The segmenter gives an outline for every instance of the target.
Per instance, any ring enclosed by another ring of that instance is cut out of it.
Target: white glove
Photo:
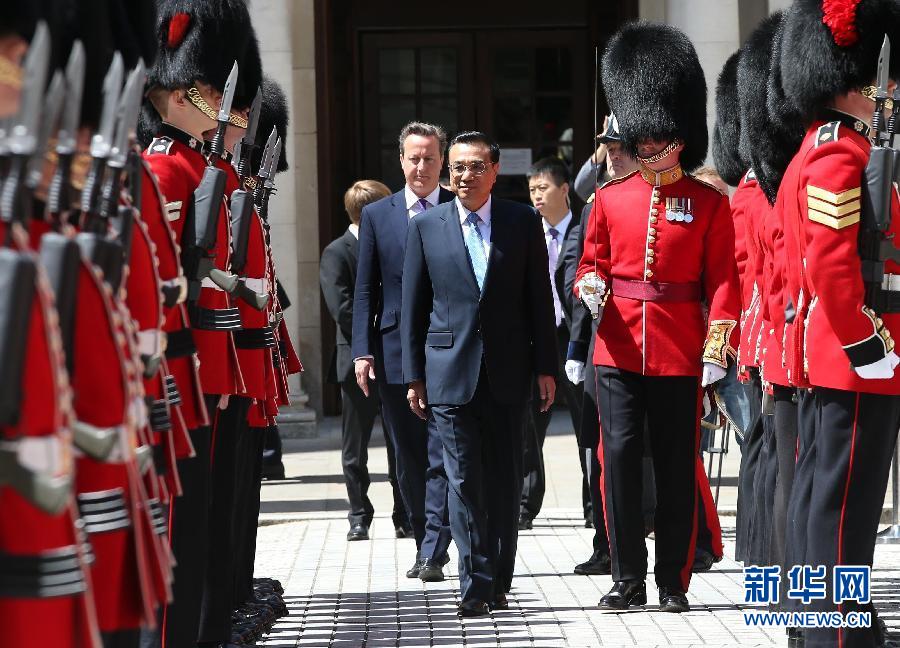
[[[703,418],[708,417],[712,410],[712,404],[709,397],[709,393],[704,389],[703,396]]]
[[[887,356],[873,363],[853,368],[862,379],[888,379],[892,378],[894,374],[894,370],[900,362],[900,358],[892,350]]]
[[[720,380],[726,376],[727,370],[716,364],[708,362],[704,362],[701,382],[701,386],[705,387],[714,383]]]
[[[606,282],[594,272],[590,272],[585,275],[576,284],[578,291],[581,300],[588,309],[594,319],[598,318],[600,313],[606,291]]]
[[[585,375],[585,363],[573,359],[571,360],[567,360],[565,364],[565,372],[570,382],[577,385],[584,381]]]

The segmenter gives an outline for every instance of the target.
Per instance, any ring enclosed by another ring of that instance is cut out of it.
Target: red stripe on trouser
[[[692,528],[691,537],[685,563],[680,572],[680,577],[683,591],[687,592],[690,582],[695,553],[697,533],[697,484],[695,477],[695,482],[692,492],[693,499]],[[700,434],[701,427],[700,424],[703,412],[702,397],[702,392],[698,383],[696,413],[695,419],[696,423],[693,450],[694,456],[699,456]]]
[[[711,538],[711,547],[713,554],[716,558],[721,558],[723,554],[722,534],[716,506],[712,496],[711,489],[706,473],[702,458],[698,453],[696,464],[695,474],[697,485],[697,489],[700,495],[701,502],[704,507],[707,525]]]
[[[601,498],[603,509],[603,517],[604,525],[608,540],[610,537],[609,530],[608,517],[606,513],[606,497],[605,480],[607,473],[604,467],[603,438],[603,432],[602,423],[599,417],[599,412],[600,388],[598,374],[595,365],[593,368],[595,387],[595,396],[597,400],[598,426],[599,436],[597,455],[601,473],[599,487],[600,485]],[[613,554],[615,542],[608,542],[611,558],[614,562],[616,558]]]
[[[857,391],[855,401],[855,408],[852,427],[847,472],[838,529],[838,550],[837,559],[835,564],[839,565],[843,563],[843,536],[844,520],[853,468],[853,463],[858,424],[860,397],[860,393]],[[843,644],[843,636],[842,629],[838,627],[838,648],[842,648]],[[842,612],[842,605],[839,603],[837,607],[839,612]]]

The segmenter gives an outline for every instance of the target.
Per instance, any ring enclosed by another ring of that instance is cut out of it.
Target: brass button
[[[648,243],[652,245],[655,242],[656,238],[652,235],[648,237]]]
[[[647,265],[648,264],[652,264],[654,263],[654,259],[652,256],[648,256],[646,260]]]
[[[650,227],[648,231],[648,233],[652,236],[654,236],[656,233],[656,229],[652,227]]]
[[[645,278],[648,279],[652,277],[653,275],[653,274],[652,270],[647,269],[645,273]]]
[[[655,216],[651,216],[650,219],[650,223],[654,224],[657,223],[658,218]]]
[[[652,257],[655,255],[655,251],[652,249],[648,249],[647,251],[647,255],[650,257]]]
[[[651,215],[656,216],[658,213],[658,209],[654,208],[653,207],[650,211]]]

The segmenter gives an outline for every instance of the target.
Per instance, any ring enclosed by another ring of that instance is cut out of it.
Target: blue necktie
[[[474,272],[479,290],[483,289],[484,280],[486,272],[487,264],[484,248],[484,241],[478,225],[482,219],[475,213],[470,213],[467,219],[469,226],[465,239],[466,245]]]

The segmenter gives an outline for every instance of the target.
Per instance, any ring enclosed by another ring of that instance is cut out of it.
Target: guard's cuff
[[[586,363],[589,344],[578,341],[570,341],[568,347],[566,360],[574,360]]]
[[[862,313],[871,320],[875,331],[872,335],[858,342],[843,347],[853,367],[862,367],[877,362],[887,356],[887,354],[894,350],[895,344],[890,333],[886,328],[882,319],[871,309],[863,306]]]
[[[737,322],[733,320],[714,320],[710,322],[708,334],[704,346],[702,361],[715,364],[725,369],[728,369],[728,357],[736,358],[736,352],[734,348],[730,346],[730,340],[732,332],[737,327]]]

